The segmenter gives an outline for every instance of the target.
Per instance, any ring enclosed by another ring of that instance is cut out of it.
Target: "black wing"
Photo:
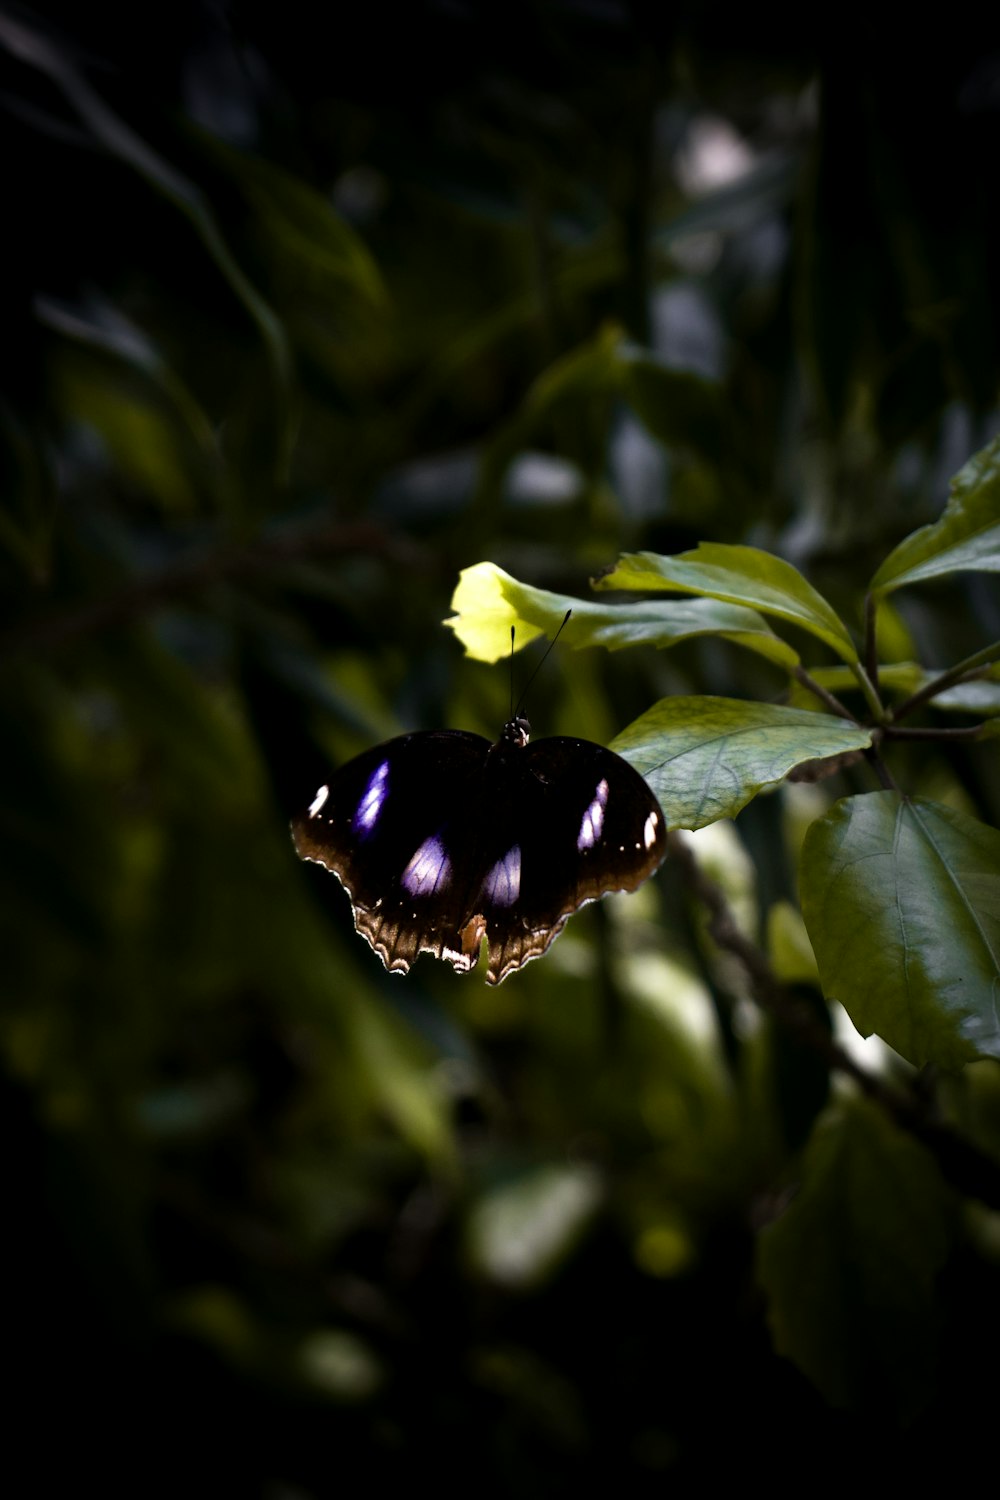
[[[489,944],[489,979],[494,982],[547,950],[574,911],[610,892],[635,890],[658,868],[666,852],[666,823],[656,798],[640,774],[613,752],[591,742],[568,738],[548,738],[518,748],[501,742],[492,749],[486,776],[491,792],[487,878],[502,860],[519,871],[517,901],[498,911],[496,899],[485,911]],[[507,891],[501,879],[497,894],[502,897]]]
[[[422,950],[449,961],[459,971],[469,970],[478,960],[479,945],[468,932],[462,939],[464,889],[470,882],[468,863],[476,857],[472,836],[489,741],[463,731],[431,731],[405,735],[367,751],[334,773],[306,810],[291,822],[294,844],[301,858],[320,863],[337,875],[351,899],[356,930],[364,936],[390,972],[406,972]]]

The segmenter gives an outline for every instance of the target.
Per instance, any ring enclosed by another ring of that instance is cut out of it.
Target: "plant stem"
[[[843,703],[813,678],[807,669],[798,664],[792,671],[797,681],[820,700],[831,712],[855,724],[859,723],[857,719]]]
[[[896,740],[927,740],[931,741],[966,740],[974,740],[981,737],[987,726],[986,721],[970,726],[945,726],[941,727],[929,726],[914,727],[902,726],[886,726],[886,737]]]
[[[879,681],[879,670],[876,634],[876,622],[877,598],[873,593],[867,593],[865,600],[865,658],[867,674],[877,694]]]
[[[871,747],[862,752],[875,772],[883,789],[888,790],[899,791],[898,787],[888,768],[883,761],[879,752],[879,739],[875,739]]]
[[[865,669],[860,662],[854,662],[851,667],[868,705],[875,723],[880,724],[886,722],[886,710],[873,683]]]
[[[1000,642],[995,642],[963,660],[935,677],[896,707],[892,718],[897,722],[948,688],[973,675],[979,668],[991,665],[1000,658]]]

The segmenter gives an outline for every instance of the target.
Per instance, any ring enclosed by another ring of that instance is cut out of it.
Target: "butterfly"
[[[466,973],[476,965],[484,937],[488,944],[488,983],[497,984],[527,962],[545,953],[576,909],[613,891],[633,891],[657,870],[666,853],[666,823],[658,801],[641,775],[613,751],[588,741],[562,736],[531,741],[528,719],[514,715],[495,743],[459,729],[408,733],[366,751],[335,772],[291,826],[298,855],[335,873],[351,899],[355,926],[391,973],[406,973],[420,952],[427,952]]]

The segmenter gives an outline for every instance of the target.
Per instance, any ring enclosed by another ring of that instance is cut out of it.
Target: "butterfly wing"
[[[666,823],[656,798],[640,774],[613,751],[587,741],[556,736],[519,747],[500,743],[492,748],[485,776],[489,814],[483,849],[482,907],[489,944],[489,980],[494,983],[548,949],[574,910],[613,891],[633,891],[657,869],[666,852]]]
[[[334,773],[307,810],[292,820],[292,837],[300,857],[323,865],[338,877],[351,899],[356,930],[364,936],[390,972],[406,972],[422,950],[449,961],[462,972],[476,963],[480,949],[471,930],[462,935],[464,920],[463,892],[470,879],[466,867],[476,859],[472,819],[481,797],[483,769],[491,745],[482,737],[460,731],[432,731],[405,735],[367,751]]]

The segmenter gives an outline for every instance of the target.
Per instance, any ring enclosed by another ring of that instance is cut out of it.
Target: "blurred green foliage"
[[[460,570],[486,557],[537,586],[578,594],[623,551],[748,542],[794,561],[842,612],[898,539],[941,514],[947,480],[997,430],[1000,68],[988,21],[907,38],[873,12],[853,17],[843,46],[827,14],[569,0],[316,7],[193,3],[126,10],[53,4],[0,11],[6,219],[0,395],[0,871],[1,1053],[7,1166],[4,1364],[28,1416],[12,1422],[5,1462],[45,1494],[72,1478],[108,1493],[325,1498],[363,1471],[366,1485],[431,1481],[485,1495],[575,1494],[587,1480],[649,1494],[786,1473],[854,1484],[859,1466],[905,1483],[960,1464],[995,1415],[1000,1218],[947,1186],[930,1151],[848,1101],[817,1058],[752,1009],[743,977],[719,957],[671,866],[639,894],[579,913],[549,955],[494,991],[424,959],[406,980],[389,979],[357,936],[336,883],[295,860],[286,825],[328,766],[393,731],[449,724],[495,735],[510,706],[507,668],[467,663],[442,625]],[[782,680],[767,658],[695,636],[670,652],[556,653],[527,706],[537,730],[606,741],[666,693],[769,698]],[[755,940],[785,922],[804,823],[863,773],[850,770],[829,786],[788,788],[702,834],[701,849]],[[905,592],[882,625],[891,660],[947,665],[1000,636],[996,585],[975,575]],[[942,1079],[870,1049],[866,1065],[914,1088],[988,1156],[1000,1155],[1000,1080],[989,1061]],[[995,747],[956,743],[907,750],[909,786],[996,826],[1000,819]],[[832,1354],[817,1308],[840,1277],[855,1315]],[[785,970],[828,1026],[827,1010],[790,959]],[[794,915],[773,951],[796,951]],[[813,1185],[782,1216],[803,1170]]]

